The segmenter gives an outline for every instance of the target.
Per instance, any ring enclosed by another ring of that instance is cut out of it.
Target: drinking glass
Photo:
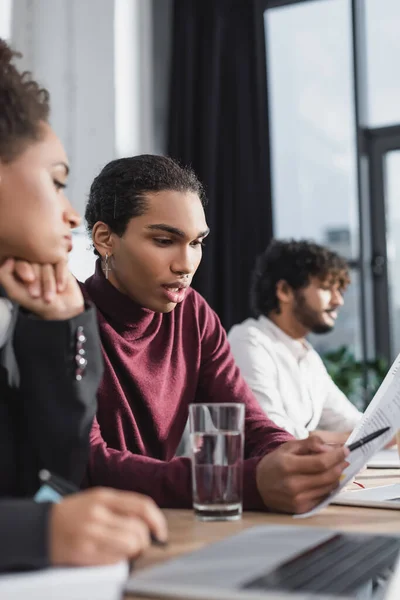
[[[192,465],[193,505],[195,513],[198,519],[206,521],[223,520],[236,520],[241,518],[242,510],[242,505],[244,434],[244,423],[245,405],[238,403],[211,403],[207,404],[190,404],[189,409],[190,439]]]

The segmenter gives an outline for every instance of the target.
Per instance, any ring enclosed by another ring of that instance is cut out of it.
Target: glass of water
[[[189,409],[190,437],[192,462],[193,504],[196,516],[201,520],[209,521],[218,520],[236,520],[241,518],[242,510],[242,495],[244,436],[244,420],[245,408],[244,404],[234,403],[211,403],[209,404],[190,404]]]

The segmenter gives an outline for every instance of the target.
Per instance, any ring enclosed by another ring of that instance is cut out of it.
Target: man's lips
[[[162,287],[165,295],[170,302],[177,303],[182,302],[186,294],[186,292],[189,286],[187,283],[178,282],[174,282],[170,284],[163,284]]]
[[[337,316],[337,311],[335,310],[328,310],[324,312],[331,318],[335,320],[336,320]]]

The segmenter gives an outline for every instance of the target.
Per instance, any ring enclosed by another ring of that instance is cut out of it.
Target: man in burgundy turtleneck
[[[149,494],[162,507],[188,507],[192,504],[190,461],[187,457],[174,457],[188,417],[188,404],[195,402],[243,402],[246,406],[245,429],[244,509],[270,508],[291,512],[305,512],[334,488],[345,465],[346,450],[341,448],[328,451],[317,438],[297,441],[266,417],[235,365],[225,333],[218,318],[202,297],[188,286],[201,260],[202,244],[208,233],[202,202],[202,188],[193,172],[164,157],[141,156],[113,161],[107,165],[93,183],[85,216],[99,258],[94,275],[83,285],[84,293],[97,306],[105,367],[105,374],[98,393],[98,411],[91,435],[91,456],[88,476],[90,484],[113,486]]]

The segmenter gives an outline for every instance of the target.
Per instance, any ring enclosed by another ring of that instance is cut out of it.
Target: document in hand
[[[314,515],[331,502],[365,465],[372,456],[389,442],[400,428],[400,353],[392,365],[385,378],[365,412],[359,424],[353,431],[347,441],[348,445],[384,427],[391,427],[386,433],[350,453],[347,459],[349,465],[343,473],[340,484],[337,489],[311,511],[295,516],[295,518],[303,518]]]

